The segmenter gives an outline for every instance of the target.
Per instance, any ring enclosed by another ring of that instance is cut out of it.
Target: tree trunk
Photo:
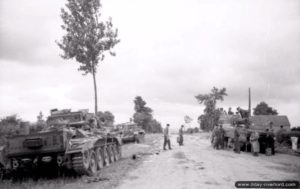
[[[95,112],[95,116],[97,114],[98,110],[98,104],[97,89],[96,77],[95,73],[96,75],[94,68],[92,74],[93,75],[93,79],[94,89],[94,96],[95,110],[94,108]]]

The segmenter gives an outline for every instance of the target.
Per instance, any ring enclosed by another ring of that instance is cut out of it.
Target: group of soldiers
[[[259,152],[265,153],[267,155],[274,155],[275,153],[275,149],[274,145],[275,141],[275,136],[273,130],[272,123],[271,123],[269,128],[265,130],[264,134],[260,135],[258,131],[252,130],[248,135],[242,134],[238,125],[235,126],[233,134],[233,138],[227,137],[224,129],[223,128],[222,124],[218,125],[215,126],[212,132],[211,138],[211,142],[214,149],[222,149],[227,148],[229,143],[233,142],[233,151],[236,153],[240,153],[241,149],[241,147],[244,147],[246,152],[250,149],[254,156],[258,156]],[[282,125],[281,128],[282,130]]]

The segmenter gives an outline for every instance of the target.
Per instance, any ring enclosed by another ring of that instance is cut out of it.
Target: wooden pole
[[[250,104],[248,104],[249,118],[251,115],[251,90],[249,87],[249,92],[248,96],[249,94],[248,99],[248,103]]]

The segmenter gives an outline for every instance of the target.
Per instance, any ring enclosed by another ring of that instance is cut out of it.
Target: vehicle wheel
[[[117,147],[118,149],[117,144],[114,144],[113,147],[114,160],[117,161],[119,160],[119,157]]]
[[[103,148],[103,152],[104,156],[103,154],[104,158],[105,166],[109,166],[110,162],[110,159],[108,150],[107,146]]]
[[[136,143],[140,143],[139,137],[136,135],[135,137],[135,141]]]
[[[113,145],[109,145],[108,148],[110,160],[110,163],[113,163],[115,161],[114,156]]]
[[[104,153],[102,148],[98,148],[96,153],[97,159],[98,169],[102,169],[104,166],[104,154],[102,153]]]
[[[83,158],[82,161],[83,165],[85,169],[88,169],[90,165],[90,154],[88,150],[87,150],[83,152],[82,157]]]
[[[97,160],[95,152],[92,152],[91,154],[89,167],[88,171],[89,169],[89,175],[92,176],[96,175],[97,173]]]
[[[116,153],[117,159],[120,159],[122,155],[121,150],[121,145],[119,144],[117,144],[115,145],[116,149]]]

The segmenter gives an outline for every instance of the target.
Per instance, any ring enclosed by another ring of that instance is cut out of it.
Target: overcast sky
[[[199,105],[194,96],[201,93],[208,93],[213,86],[226,87],[228,95],[218,106],[224,108],[241,106],[246,109],[248,101],[248,87],[252,89],[252,107],[262,101],[277,109],[280,114],[288,116],[292,125],[300,125],[300,1],[296,0],[155,0],[102,0],[104,17],[111,16],[114,24],[119,30],[120,43],[115,47],[116,57],[108,57],[99,65],[97,78],[99,97],[99,109],[113,112],[117,123],[128,121],[134,112],[133,101],[135,96],[140,95],[154,111],[154,117],[163,124],[170,123],[174,128],[183,123],[185,114],[196,120],[203,111],[203,105]],[[51,108],[70,108],[74,110],[88,108],[93,112],[93,88],[91,75],[83,76],[77,71],[78,65],[74,60],[64,61],[58,56],[61,52],[54,41],[62,38],[60,10],[64,5],[64,0],[0,0],[0,117],[16,113],[25,120],[35,121],[40,110],[47,116]],[[193,125],[198,125],[194,120]]]

